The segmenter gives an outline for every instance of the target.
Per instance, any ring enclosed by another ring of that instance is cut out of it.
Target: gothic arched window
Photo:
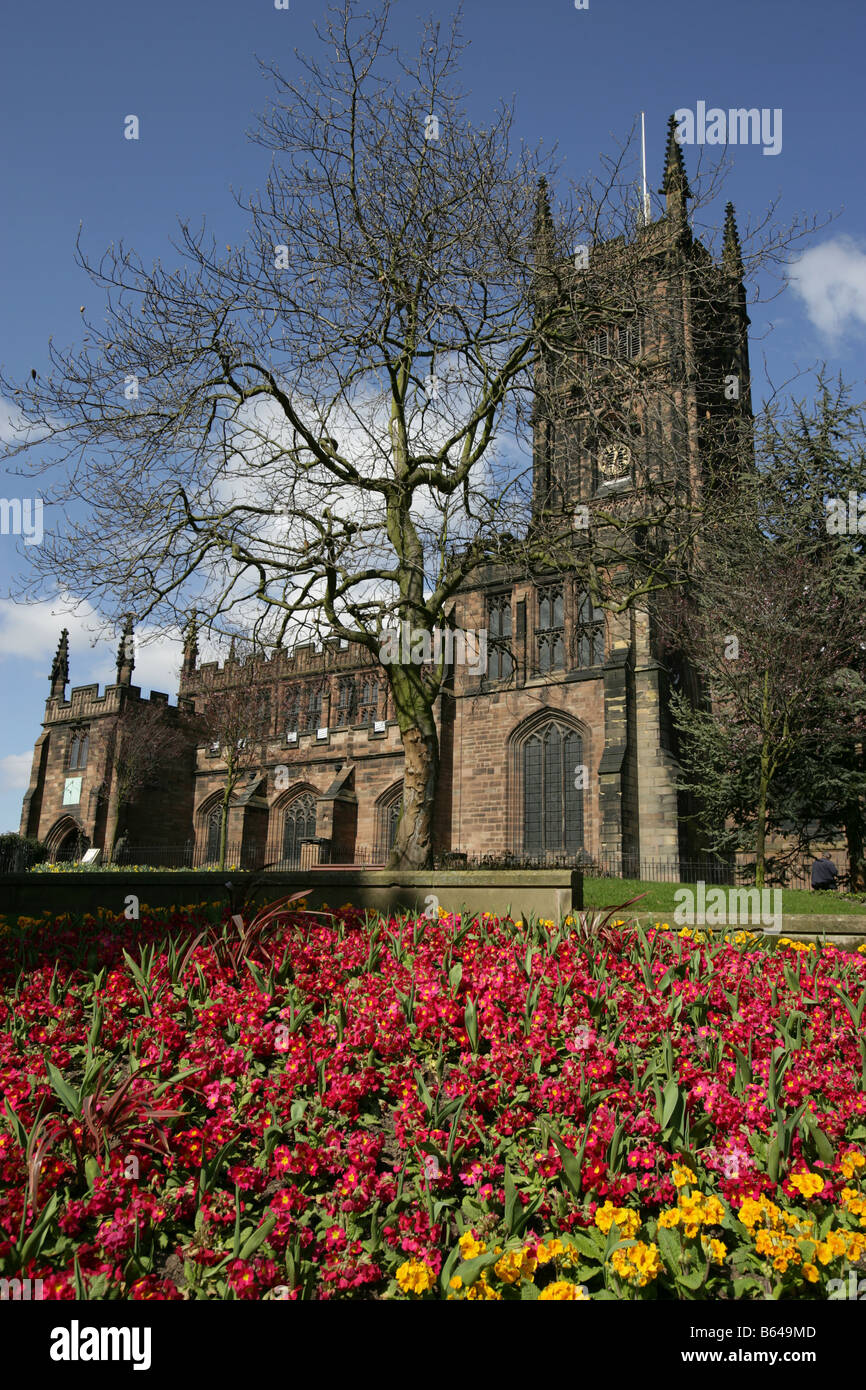
[[[583,846],[583,787],[585,780],[582,739],[576,731],[552,720],[534,732],[522,745],[520,752],[523,811],[523,851],[533,855],[577,853]]]
[[[563,668],[565,663],[563,585],[558,584],[547,586],[538,590],[538,602],[536,632],[537,654],[537,668],[540,673]]]
[[[301,842],[313,838],[316,830],[316,806],[312,794],[305,792],[292,799],[288,804],[284,812],[283,857],[292,866],[300,865]]]
[[[85,768],[87,764],[89,737],[87,730],[77,730],[73,735],[70,743],[69,762],[69,770],[80,770]]]
[[[578,605],[578,618],[574,634],[574,650],[575,666],[580,669],[601,665],[604,661],[604,610],[594,605],[590,596],[586,593]]]
[[[208,813],[206,823],[206,862],[210,863],[219,859],[222,816],[222,802],[217,802]]]
[[[379,804],[379,825],[378,836],[380,858],[388,857],[393,847],[402,808],[403,788],[401,783],[395,790],[388,794],[386,799]]]
[[[514,672],[514,662],[511,648],[512,634],[512,618],[511,595],[510,590],[508,593],[491,595],[488,600],[488,681],[508,680]]]
[[[342,727],[355,723],[357,716],[357,686],[354,677],[341,678],[338,684],[338,698],[336,716],[336,727]]]
[[[358,716],[358,722],[362,724],[371,724],[378,718],[379,684],[375,679],[364,679],[361,685]]]

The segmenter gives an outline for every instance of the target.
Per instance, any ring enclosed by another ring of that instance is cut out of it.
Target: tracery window
[[[315,801],[311,793],[305,792],[293,798],[287,805],[284,813],[283,846],[283,858],[292,867],[300,864],[301,843],[306,839],[315,837],[316,823],[316,812]]]
[[[583,742],[578,732],[552,719],[526,739],[521,748],[520,769],[522,778],[523,826],[523,851],[532,855],[576,853],[583,847],[583,787],[584,783]]]
[[[487,655],[488,667],[487,676],[490,681],[508,680],[514,672],[514,661],[511,648],[512,630],[511,592],[490,596],[488,600],[488,648]]]
[[[574,664],[579,670],[603,664],[604,660],[604,610],[594,604],[589,594],[585,594],[579,603],[573,643]]]
[[[87,764],[89,741],[89,734],[86,730],[76,730],[73,734],[70,742],[68,766],[69,770],[83,770]]]
[[[565,651],[564,636],[564,611],[563,588],[561,584],[547,586],[538,590],[538,602],[536,628],[536,650],[537,670],[542,673],[563,668]]]

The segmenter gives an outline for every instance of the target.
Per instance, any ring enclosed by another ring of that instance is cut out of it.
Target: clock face
[[[608,444],[601,449],[599,456],[599,468],[605,478],[616,478],[624,476],[629,470],[631,462],[631,452],[628,446],[623,444]]]

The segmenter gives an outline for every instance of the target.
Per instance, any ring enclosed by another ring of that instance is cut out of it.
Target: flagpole
[[[650,221],[650,206],[648,189],[647,184],[646,161],[645,122],[645,114],[642,110],[641,115],[642,172],[643,207],[644,225],[648,225]]]

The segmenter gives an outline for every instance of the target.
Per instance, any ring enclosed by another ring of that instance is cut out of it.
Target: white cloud
[[[805,304],[808,316],[813,325],[828,338],[836,339],[848,329],[866,328],[866,250],[852,237],[840,236],[809,250],[792,265],[789,275],[791,284]]]
[[[115,682],[118,636],[98,637],[102,622],[91,605],[83,604],[74,612],[61,598],[54,602],[13,603],[9,600],[0,600],[0,661],[16,658],[29,662],[35,675],[43,675],[47,679],[61,631],[65,627],[69,632],[70,660],[70,686]],[[152,629],[143,627],[136,632],[134,683],[146,691],[154,689],[168,693],[173,701],[176,693],[182,654],[181,638],[158,634]]]
[[[31,751],[6,755],[0,758],[0,791],[22,791],[28,786],[33,759],[33,752]]]
[[[38,443],[40,436],[40,427],[29,425],[16,403],[0,396],[0,443],[7,444],[21,443],[27,440],[31,443]]]

